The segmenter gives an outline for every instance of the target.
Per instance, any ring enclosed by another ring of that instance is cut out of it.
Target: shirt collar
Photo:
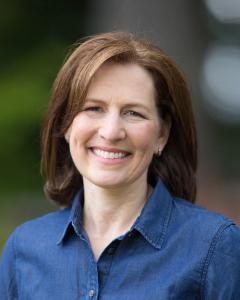
[[[172,198],[162,181],[159,178],[152,193],[146,203],[140,215],[132,227],[131,231],[136,230],[153,246],[158,249],[162,247],[165,239],[173,205]],[[82,224],[83,202],[83,188],[73,198],[72,206],[68,220],[65,226],[60,238],[56,244],[60,244],[64,239],[68,233],[71,225],[77,235],[82,236]]]
[[[163,245],[164,241],[166,237],[168,225],[170,220],[173,204],[172,197],[166,188],[161,179],[158,179],[157,183],[152,193],[146,203],[139,217],[133,226],[133,228],[140,232],[145,239],[153,246],[156,248],[161,249]]]
[[[62,233],[60,237],[57,242],[57,244],[58,244],[62,243],[66,236],[68,235],[70,227],[73,226],[71,227],[75,230],[76,234],[81,235],[82,222],[83,204],[83,189],[80,189],[75,195],[73,199],[69,217],[66,224],[65,225]]]

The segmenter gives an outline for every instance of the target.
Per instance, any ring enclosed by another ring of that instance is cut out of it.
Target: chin
[[[97,178],[88,178],[89,181],[93,184],[99,187],[109,189],[114,188],[125,187],[123,186],[127,183],[125,179],[116,178],[104,176]]]

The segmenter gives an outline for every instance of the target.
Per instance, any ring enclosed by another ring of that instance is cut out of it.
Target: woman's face
[[[74,163],[76,167],[82,176],[84,181],[89,181],[98,186],[106,188],[113,188],[122,187],[137,181],[141,184],[147,182],[147,172],[154,153],[163,148],[167,140],[169,128],[159,117],[154,98],[154,86],[153,81],[149,73],[137,64],[124,64],[106,63],[97,71],[90,85],[85,102],[81,110],[73,121],[65,136],[69,143],[71,155]]]

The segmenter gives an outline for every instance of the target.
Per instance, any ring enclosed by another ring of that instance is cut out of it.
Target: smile
[[[93,153],[99,157],[101,157],[107,159],[117,159],[126,157],[128,154],[129,153],[119,152],[113,152],[105,151],[98,149],[92,149]]]

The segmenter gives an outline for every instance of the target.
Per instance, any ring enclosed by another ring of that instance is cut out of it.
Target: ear
[[[71,130],[71,126],[70,126],[64,135],[66,142],[69,143],[70,136]]]
[[[159,136],[155,152],[155,154],[160,155],[166,145],[167,144],[170,132],[172,123],[170,117],[167,117],[163,120],[161,120],[160,125],[160,129]]]

